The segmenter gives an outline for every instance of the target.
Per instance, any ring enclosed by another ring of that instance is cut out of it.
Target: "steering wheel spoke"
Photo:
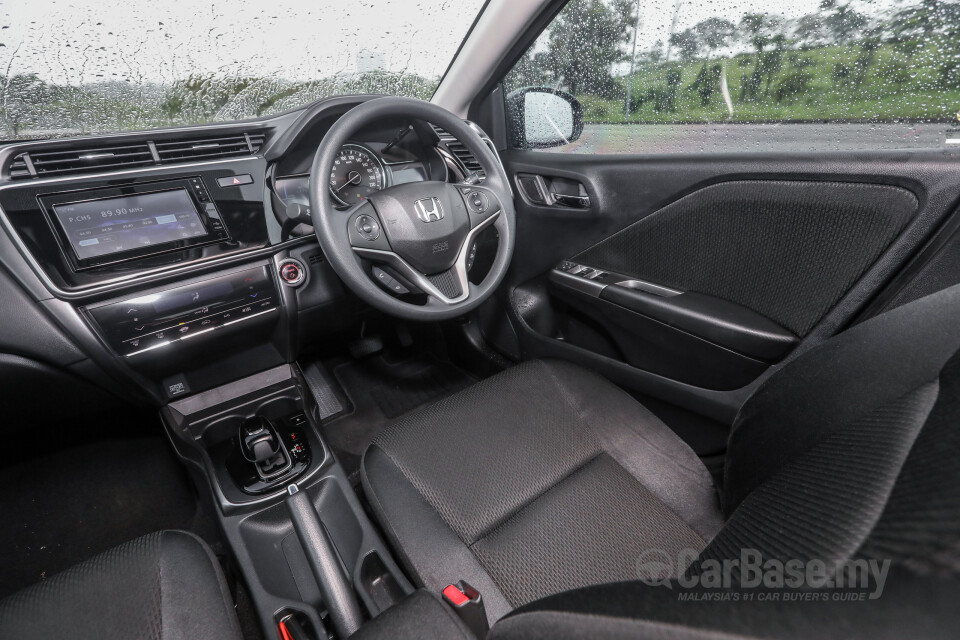
[[[464,183],[458,183],[454,185],[459,192],[469,212],[471,227],[485,226],[493,218],[503,210],[499,197],[494,190],[483,186]]]
[[[388,265],[404,278],[434,300],[445,305],[454,305],[468,300],[475,287],[469,282],[468,267],[470,250],[480,232],[494,223],[500,212],[496,211],[487,216],[470,231],[460,247],[454,265],[448,270],[432,274],[424,274],[415,268],[394,251],[375,248],[371,246],[353,245],[354,251],[357,255],[372,262]]]

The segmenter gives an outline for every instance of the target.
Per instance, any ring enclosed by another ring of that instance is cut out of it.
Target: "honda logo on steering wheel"
[[[444,214],[439,198],[434,197],[421,199],[415,202],[415,209],[420,220],[426,223],[437,221],[443,218]]]

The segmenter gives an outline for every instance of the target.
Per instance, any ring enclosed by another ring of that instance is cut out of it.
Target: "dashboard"
[[[66,359],[90,370],[85,377],[105,377],[104,388],[116,388],[118,381],[133,395],[158,404],[293,360],[298,352],[312,342],[343,331],[368,313],[344,288],[325,260],[310,225],[286,226],[288,206],[309,207],[309,184],[320,178],[333,205],[345,208],[389,186],[418,181],[457,181],[480,169],[461,143],[428,123],[389,119],[357,132],[341,149],[329,176],[309,175],[318,144],[337,118],[369,97],[348,96],[327,99],[293,112],[259,120],[110,136],[18,143],[0,148],[0,286],[21,287],[33,304],[55,320],[43,330],[58,334],[21,339],[23,354],[48,363]],[[28,335],[38,330],[13,310],[0,310],[0,320]],[[69,357],[49,350],[60,343],[76,345]]]

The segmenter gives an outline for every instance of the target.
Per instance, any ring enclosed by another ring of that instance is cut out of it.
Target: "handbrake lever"
[[[338,555],[329,536],[321,523],[314,507],[308,496],[294,483],[287,486],[288,494],[286,502],[296,532],[313,574],[320,588],[321,595],[326,606],[335,631],[340,638],[345,639],[359,629],[362,623],[362,616],[358,600],[350,582],[342,569]]]

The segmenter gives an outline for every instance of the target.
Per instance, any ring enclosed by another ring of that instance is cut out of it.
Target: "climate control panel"
[[[90,307],[85,310],[99,327],[106,341],[118,354],[129,357],[175,343],[189,341],[224,327],[266,316],[277,311],[279,303],[270,270],[265,265],[215,277],[190,284]]]

